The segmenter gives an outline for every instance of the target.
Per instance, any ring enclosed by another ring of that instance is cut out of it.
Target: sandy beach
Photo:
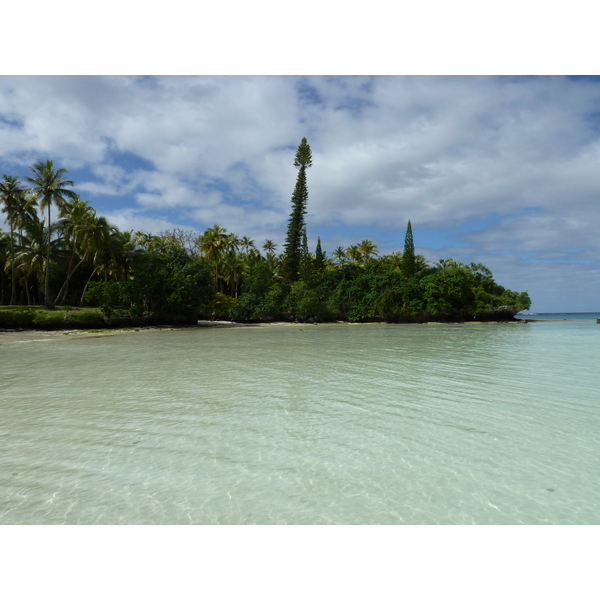
[[[99,337],[138,333],[164,331],[182,331],[200,328],[251,328],[274,327],[307,327],[315,324],[282,322],[264,323],[238,323],[227,321],[199,321],[197,326],[152,326],[131,328],[111,329],[65,330],[55,330],[51,331],[39,330],[10,330],[0,331],[0,344],[36,341],[48,341],[60,339],[79,337]]]
[[[276,328],[326,326],[338,325],[361,326],[376,326],[384,324],[376,322],[360,323],[340,322],[315,323],[287,322],[281,321],[262,323],[240,323],[229,321],[221,321],[199,320],[197,326],[154,326],[113,329],[65,330],[46,331],[42,330],[8,330],[0,331],[0,346],[4,344],[37,341],[36,342],[79,337],[99,337],[138,333],[164,331],[182,331],[200,328]],[[563,320],[524,320],[507,323],[557,322],[563,322]],[[463,324],[495,324],[508,322],[474,322],[466,321],[462,323],[450,323],[454,325]],[[424,323],[415,323],[421,325],[442,325],[447,324],[440,322],[428,322]]]

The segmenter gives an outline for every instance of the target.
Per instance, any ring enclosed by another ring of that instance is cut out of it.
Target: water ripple
[[[0,396],[0,434],[4,443],[0,461],[0,523],[194,523],[198,524],[369,523],[376,524],[427,523],[600,523],[600,408],[596,390],[600,387],[598,329],[587,325],[537,325],[337,326],[172,331],[94,338],[51,339],[49,344],[0,344],[3,369]]]

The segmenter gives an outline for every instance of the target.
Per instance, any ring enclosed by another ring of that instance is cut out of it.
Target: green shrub
[[[9,329],[29,328],[33,325],[35,316],[35,310],[31,308],[26,308],[20,307],[13,310],[0,312],[0,328]]]

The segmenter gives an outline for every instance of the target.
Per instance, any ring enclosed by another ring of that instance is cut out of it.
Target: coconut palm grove
[[[8,231],[0,230],[0,327],[49,328],[197,323],[198,319],[225,319],[239,322],[286,321],[412,322],[481,320],[512,320],[517,312],[530,307],[528,293],[510,291],[495,282],[490,271],[483,264],[463,264],[450,258],[431,264],[415,251],[411,221],[407,223],[403,252],[380,255],[374,242],[368,239],[326,252],[318,239],[314,252],[308,247],[305,217],[308,200],[307,172],[313,162],[310,147],[305,137],[298,147],[293,164],[298,170],[284,247],[279,249],[270,239],[259,242],[226,230],[219,223],[203,232],[180,229],[167,230],[155,235],[142,231],[118,231],[77,193],[66,169],[57,167],[52,160],[39,161],[30,167],[31,176],[22,178],[4,174],[0,183],[0,197]]]

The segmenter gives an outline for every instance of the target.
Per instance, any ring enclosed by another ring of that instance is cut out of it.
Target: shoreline
[[[14,342],[39,341],[75,336],[98,337],[154,331],[182,331],[209,328],[217,329],[250,328],[268,328],[326,326],[334,326],[338,325],[355,326],[408,325],[427,325],[431,326],[452,325],[483,325],[545,323],[585,323],[589,321],[582,319],[520,319],[512,321],[474,321],[452,322],[430,321],[419,323],[354,322],[340,321],[317,323],[276,321],[270,322],[244,323],[221,320],[199,320],[196,325],[151,325],[132,327],[125,327],[94,329],[63,329],[55,330],[33,329],[0,329],[0,343],[12,341]]]
[[[593,322],[588,319],[523,319],[524,322],[529,323],[543,322],[548,323],[580,323]]]
[[[0,343],[14,343],[34,341],[49,341],[53,339],[61,339],[77,337],[99,337],[148,332],[169,331],[183,331],[210,328],[216,329],[251,328],[279,328],[346,325],[351,326],[411,325],[454,325],[521,324],[529,322],[525,320],[505,321],[469,321],[452,323],[440,322],[408,323],[389,323],[377,322],[355,323],[342,321],[319,323],[289,322],[281,321],[254,323],[243,323],[219,320],[217,321],[199,320],[197,325],[180,326],[176,325],[154,325],[135,327],[92,329],[74,329],[54,330],[32,329],[0,329]]]

